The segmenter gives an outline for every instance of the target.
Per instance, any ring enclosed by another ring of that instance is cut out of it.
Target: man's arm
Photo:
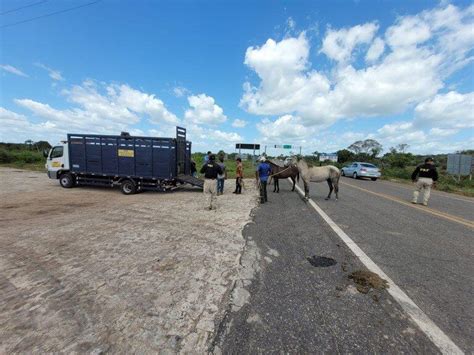
[[[200,173],[203,174],[207,171],[206,170],[207,167],[205,163],[200,170]]]
[[[434,183],[436,183],[439,177],[436,167],[435,169],[434,167],[433,172],[434,172],[433,179]]]
[[[415,181],[419,172],[420,167],[418,165],[412,174],[411,179],[413,181]]]

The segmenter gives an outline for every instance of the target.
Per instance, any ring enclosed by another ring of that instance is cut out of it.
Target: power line
[[[101,1],[102,0],[96,0],[96,1],[66,9],[58,11],[43,15],[35,17],[25,20],[5,25],[1,26],[0,28],[4,28],[13,26],[33,21],[39,19],[49,17],[54,15],[63,13],[85,7],[95,4]]]
[[[38,1],[38,2],[27,5],[17,8],[0,13],[0,15],[3,15],[14,12],[27,8],[41,4],[46,2],[49,0],[41,0],[43,1]]]

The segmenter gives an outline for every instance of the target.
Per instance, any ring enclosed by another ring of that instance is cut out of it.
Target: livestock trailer
[[[142,190],[151,190],[166,191],[174,189],[180,184],[186,183],[200,187],[204,186],[202,180],[195,178],[191,175],[191,142],[186,140],[186,128],[176,127],[176,138],[150,137],[130,136],[127,132],[120,135],[67,134],[67,141],[55,146],[48,152],[46,166],[49,178],[59,180],[62,187],[67,188],[80,185],[108,186],[110,187],[119,186],[124,194],[133,194]]]

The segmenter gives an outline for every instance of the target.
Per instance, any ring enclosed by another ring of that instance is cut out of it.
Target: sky
[[[259,143],[272,155],[287,153],[273,145],[292,144],[296,153],[301,145],[303,153],[332,152],[345,148],[357,140],[375,139],[383,145],[385,152],[399,144],[408,144],[411,152],[421,154],[447,153],[474,147],[474,5],[469,1],[386,0],[268,1],[222,1],[14,0],[3,0],[0,5],[0,142],[17,142],[47,140],[53,144],[65,138],[67,133],[119,134],[123,131],[142,136],[175,136],[175,126],[185,127],[196,151],[218,151],[235,152],[235,143]]]

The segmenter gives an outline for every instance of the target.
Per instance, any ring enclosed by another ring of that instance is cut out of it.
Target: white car
[[[370,163],[360,162],[354,162],[352,165],[346,166],[341,169],[341,175],[356,178],[354,179],[365,177],[369,178],[373,181],[376,181],[381,175],[380,170],[374,165]]]

